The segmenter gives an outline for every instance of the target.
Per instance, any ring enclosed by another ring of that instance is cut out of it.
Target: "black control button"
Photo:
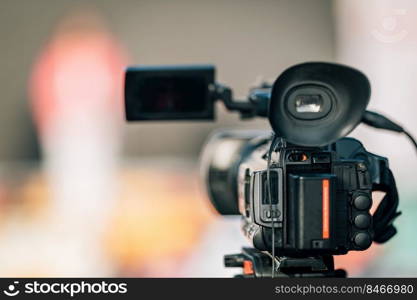
[[[370,208],[372,202],[370,198],[367,196],[362,194],[357,196],[356,196],[353,201],[353,203],[356,208],[360,210],[365,210]]]
[[[358,214],[354,219],[354,224],[357,228],[364,229],[368,228],[370,224],[371,220],[370,216],[366,214]]]
[[[368,248],[371,244],[372,243],[370,235],[367,233],[361,232],[356,234],[355,235],[353,241],[356,246],[360,248],[364,249]]]

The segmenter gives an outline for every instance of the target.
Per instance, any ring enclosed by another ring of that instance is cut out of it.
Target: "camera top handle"
[[[235,111],[239,112],[242,119],[248,119],[256,117],[268,117],[268,107],[270,98],[271,86],[265,83],[262,84],[262,85],[251,90],[247,101],[238,101],[234,100],[232,90],[228,87],[221,84],[215,84],[214,89],[214,99],[222,101],[227,109],[230,111]]]

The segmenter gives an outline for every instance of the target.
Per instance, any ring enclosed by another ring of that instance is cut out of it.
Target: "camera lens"
[[[370,87],[368,80],[362,73],[354,69],[342,65],[326,63],[316,63],[312,62],[296,65],[284,71],[275,81],[272,88],[268,111],[268,115],[272,128],[276,134],[291,143],[300,146],[325,146],[346,135],[358,125],[369,101]]]
[[[297,113],[317,113],[322,111],[323,109],[323,100],[321,96],[319,95],[298,95],[295,99],[295,109]]]
[[[295,87],[288,93],[287,100],[287,108],[291,116],[299,120],[316,120],[321,119],[328,115],[332,108],[334,101],[330,95],[330,93],[323,87],[315,85],[300,85],[302,86]]]

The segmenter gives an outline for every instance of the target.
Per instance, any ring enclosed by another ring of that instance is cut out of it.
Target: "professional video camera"
[[[215,68],[209,65],[188,66],[131,67],[127,69],[125,81],[125,102],[127,121],[164,120],[215,120],[214,102],[221,99],[228,110],[240,112],[242,118],[268,117],[274,133],[258,131],[220,131],[209,139],[202,156],[202,167],[210,200],[218,212],[223,215],[242,215],[244,233],[255,248],[243,248],[242,253],[225,256],[225,266],[230,267],[243,267],[243,277],[303,276],[329,276],[342,277],[346,275],[343,270],[334,270],[333,255],[345,254],[352,250],[365,250],[374,242],[383,243],[397,233],[392,221],[398,216],[398,195],[395,182],[386,158],[367,152],[358,140],[346,137],[361,121],[371,126],[405,133],[412,138],[403,128],[377,113],[366,111],[370,95],[370,85],[364,74],[350,67],[328,63],[303,63],[285,70],[272,85],[264,84],[251,90],[247,101],[234,101],[230,88],[215,82]],[[372,192],[377,190],[386,193],[373,214],[369,213],[372,203]]]

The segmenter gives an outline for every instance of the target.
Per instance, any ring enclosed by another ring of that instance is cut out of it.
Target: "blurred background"
[[[239,219],[217,216],[200,186],[198,165],[199,153],[208,134],[216,128],[269,129],[266,120],[240,121],[236,114],[228,113],[219,104],[217,122],[125,123],[123,117],[123,71],[127,64],[176,64],[211,63],[216,65],[218,81],[231,86],[238,98],[244,98],[250,87],[263,80],[274,80],[287,66],[306,61],[325,61],[345,63],[361,69],[370,79],[373,89],[370,108],[385,113],[417,135],[417,88],[417,2],[410,0],[315,0],[230,0],[226,1],[98,0],[83,1],[67,0],[1,0],[0,16],[0,276],[91,276],[202,277],[230,276],[239,271],[223,269],[221,256],[236,252],[247,243],[240,232]],[[417,213],[416,188],[417,160],[415,151],[405,137],[360,126],[351,134],[361,140],[369,150],[388,157],[397,180],[403,214],[396,222],[399,233],[386,245],[373,246],[369,251],[336,257],[337,265],[348,269],[351,276],[417,276]]]

